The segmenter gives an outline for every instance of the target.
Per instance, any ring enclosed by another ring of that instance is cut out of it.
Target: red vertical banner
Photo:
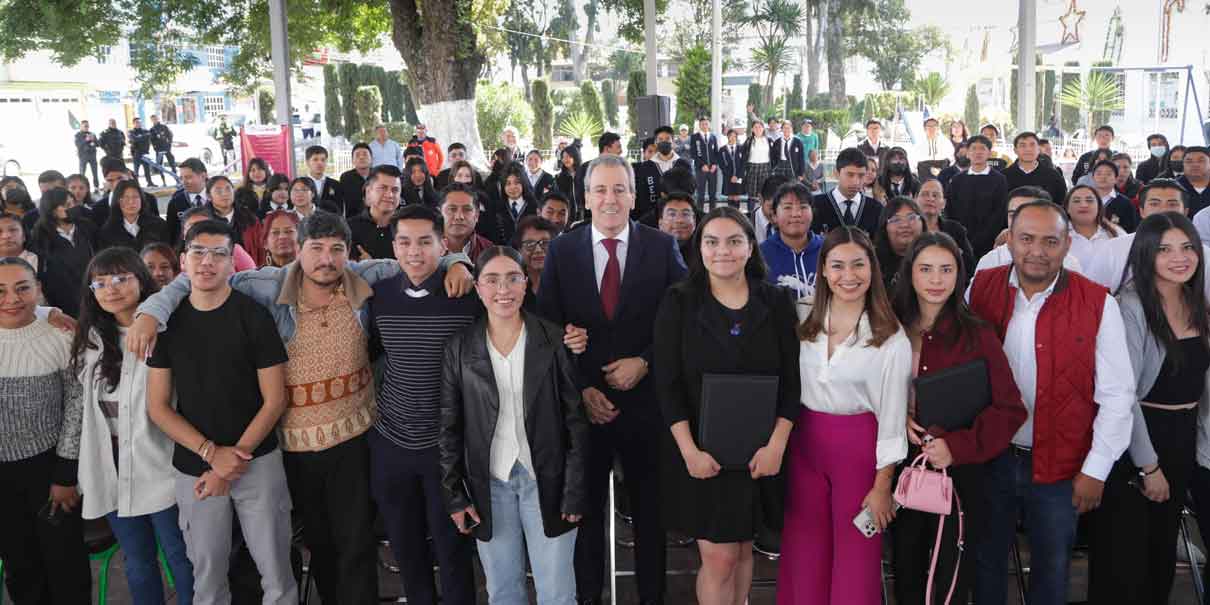
[[[242,173],[247,174],[248,161],[253,158],[261,158],[269,165],[273,173],[283,173],[292,179],[294,167],[289,165],[288,134],[286,125],[250,125],[241,127],[240,133],[242,156]]]

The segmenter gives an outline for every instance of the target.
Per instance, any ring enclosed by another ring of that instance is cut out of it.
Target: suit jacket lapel
[[[639,228],[637,222],[631,221],[629,227],[630,231],[625,265],[622,270],[622,276],[618,305],[615,311],[615,320],[620,317],[626,306],[626,301],[631,298],[630,294],[632,289],[636,287],[643,262],[645,249],[639,233]]]
[[[599,287],[596,280],[596,275],[594,253],[592,238],[592,227],[589,225],[579,229],[582,245],[574,247],[580,257],[573,267],[578,275],[572,278],[579,281],[578,290],[587,294],[589,298],[587,303],[593,314],[599,321],[604,320],[604,316]]]

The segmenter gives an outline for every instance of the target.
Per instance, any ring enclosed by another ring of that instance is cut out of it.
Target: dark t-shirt
[[[198,311],[186,298],[167,322],[167,330],[160,335],[148,366],[172,370],[178,412],[200,432],[219,446],[235,446],[263,404],[256,371],[287,362],[287,354],[272,318],[267,310],[242,293],[233,290],[228,299],[219,307],[211,311]],[[208,467],[194,452],[177,444],[173,456],[174,467],[180,472],[199,477]],[[277,446],[276,432],[270,432],[252,455],[259,456],[272,452]]]

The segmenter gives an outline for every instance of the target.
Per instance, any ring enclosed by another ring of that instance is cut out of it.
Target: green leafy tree
[[[753,69],[766,74],[762,107],[773,107],[776,79],[779,74],[787,69],[794,59],[789,40],[799,33],[803,14],[801,5],[795,0],[759,0],[754,4],[752,14],[745,18],[745,23],[756,31],[757,43],[753,49],[750,62]]]
[[[980,105],[975,85],[971,84],[967,91],[965,100],[964,115],[963,119],[969,131],[974,132],[979,128],[980,112]]]
[[[697,116],[710,114],[710,100],[711,92],[710,71],[711,55],[704,47],[698,45],[687,50],[675,80],[676,100],[676,121],[687,124],[694,122]]]
[[[600,7],[611,13],[617,18],[618,26],[618,35],[624,40],[634,45],[642,45],[644,41],[644,0],[599,0]],[[657,24],[662,22],[668,7],[668,0],[655,0],[657,20]]]
[[[275,116],[275,98],[272,91],[266,89],[262,89],[258,91],[257,101],[258,109],[258,117],[261,124],[272,124],[276,123]]]
[[[916,70],[925,56],[934,51],[943,51],[948,58],[950,51],[948,37],[936,26],[924,26],[913,29],[906,28],[912,17],[903,0],[871,0],[847,11],[844,18],[846,49],[849,54],[856,54],[869,60],[873,68],[873,74],[884,90],[892,90],[901,83],[906,90],[914,78]]]
[[[639,123],[638,112],[638,98],[646,94],[646,81],[644,72],[636,70],[631,72],[629,76],[627,88],[627,116],[628,126],[631,136],[630,140],[632,149],[637,149],[641,143],[637,135]]]
[[[344,131],[349,135],[363,131],[374,126],[360,124],[353,101],[359,84],[357,65],[350,63],[344,63],[339,66],[338,71],[339,75],[341,96],[343,100],[343,113]]]
[[[382,96],[377,86],[373,85],[359,86],[355,94],[353,104],[363,131],[368,130],[383,121],[381,114],[382,106]]]
[[[323,83],[325,102],[325,123],[328,135],[337,136],[344,134],[343,112],[339,89],[339,81],[336,66],[332,64],[326,64],[323,69]]]
[[[913,90],[924,104],[934,110],[949,93],[950,89],[950,84],[939,72],[930,72],[928,75],[915,81],[913,86]]]
[[[478,85],[476,100],[476,110],[479,133],[480,131],[485,149],[494,149],[503,146],[502,134],[505,127],[511,126],[517,129],[521,137],[528,137],[534,120],[534,113],[521,90],[505,82],[495,83],[484,81]]]
[[[803,101],[802,78],[802,74],[795,74],[790,94],[786,98],[785,115],[789,115],[794,111],[803,109]]]
[[[604,109],[604,113],[607,125],[615,128],[618,126],[619,110],[617,99],[616,82],[612,79],[606,79],[602,84],[602,93]]]
[[[1058,100],[1065,106],[1080,111],[1086,116],[1085,128],[1087,134],[1091,134],[1097,125],[1105,123],[1110,112],[1124,109],[1124,99],[1115,76],[1106,72],[1092,71],[1080,82],[1072,82],[1064,88]]]
[[[589,80],[586,80],[580,84],[580,94],[582,106],[587,115],[603,126],[605,124],[604,111],[600,96],[593,82]]]
[[[541,79],[532,81],[531,90],[532,108],[534,117],[533,124],[533,143],[535,148],[544,150],[553,149],[554,108],[549,93],[547,81]]]

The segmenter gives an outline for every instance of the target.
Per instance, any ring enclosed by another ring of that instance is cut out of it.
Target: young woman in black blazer
[[[144,246],[151,243],[169,241],[166,222],[149,208],[136,180],[121,181],[115,188],[113,197],[114,205],[98,235],[98,250],[116,246],[124,246],[136,252],[141,251]],[[133,225],[134,235],[130,231],[127,224]]]
[[[742,172],[739,171],[741,158],[741,149],[737,142],[737,135],[734,129],[728,129],[727,134],[727,144],[719,148],[719,164],[723,177],[723,194],[733,206],[737,207],[739,199],[745,192]]]
[[[695,256],[686,279],[670,287],[663,298],[655,324],[654,343],[657,391],[664,420],[671,430],[663,448],[662,466],[665,526],[697,539],[702,561],[697,580],[698,602],[716,604],[743,602],[752,584],[752,539],[759,527],[781,528],[784,485],[781,472],[786,443],[801,406],[798,356],[800,347],[795,332],[797,317],[790,292],[765,282],[766,269],[751,223],[736,209],[720,206],[706,215],[692,239],[700,254]],[[723,470],[710,453],[701,450],[695,438],[700,420],[704,374],[770,375],[778,377],[775,427],[744,470]]]

